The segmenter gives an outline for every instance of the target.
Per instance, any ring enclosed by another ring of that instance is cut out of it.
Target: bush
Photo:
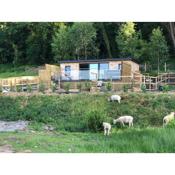
[[[107,82],[106,85],[106,89],[109,91],[113,90],[112,89],[112,83],[111,82]]]
[[[169,85],[164,85],[163,88],[163,92],[168,92],[170,89]]]
[[[44,93],[46,89],[45,84],[44,83],[40,83],[39,86],[39,92],[40,92]]]
[[[21,92],[22,90],[21,86],[16,86],[16,90],[17,92]]]
[[[166,126],[168,128],[175,128],[175,120],[173,120],[169,122]]]
[[[81,93],[83,87],[82,83],[79,83],[78,82],[77,87]]]
[[[0,85],[0,93],[2,93],[2,87]]]
[[[146,86],[147,85],[143,84],[141,86],[142,93],[143,91],[145,94],[146,90]]]
[[[72,84],[68,83],[65,83],[64,85],[64,89],[66,92],[67,93],[68,93],[70,89],[70,85]]]
[[[105,112],[102,112],[98,110],[93,110],[95,111],[90,111],[87,115],[87,119],[88,119],[87,123],[88,125],[88,129],[95,132],[102,130],[102,123],[105,122],[106,117],[107,118],[104,113]]]
[[[53,84],[52,82],[51,87],[52,92],[55,92],[57,88],[57,86],[54,82]]]
[[[128,92],[129,88],[129,86],[128,85],[124,85],[123,88],[123,92]]]
[[[84,90],[89,91],[90,91],[90,90],[92,86],[90,82],[85,82],[84,85]]]
[[[27,92],[31,93],[32,91],[32,86],[31,85],[27,85]]]
[[[163,86],[161,85],[159,85],[158,89],[160,90],[158,91],[163,91]]]

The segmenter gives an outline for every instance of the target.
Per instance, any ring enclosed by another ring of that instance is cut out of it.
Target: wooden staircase
[[[170,85],[175,85],[175,73],[162,73],[155,77],[151,76],[143,76],[142,80],[143,84],[147,85],[146,86],[146,89],[150,91],[154,91],[159,89],[159,86]]]

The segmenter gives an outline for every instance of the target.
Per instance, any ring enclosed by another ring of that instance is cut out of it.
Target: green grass
[[[36,153],[57,153],[55,152],[64,153],[70,153],[68,152],[75,153],[174,153],[175,151],[175,128],[150,128],[140,129],[135,128],[131,129],[125,129],[121,130],[113,129],[113,133],[110,136],[106,137],[103,134],[103,132],[98,133],[94,133],[86,132],[88,133],[72,132],[56,132],[48,133],[40,131],[33,133],[29,132],[31,131],[25,132],[0,133],[0,146],[7,144],[12,146],[15,152],[23,152],[26,150],[30,150]]]
[[[122,99],[120,104],[113,102],[108,102],[107,99],[110,94],[85,94],[51,95],[52,96],[44,95],[40,95],[25,97],[27,96],[8,97],[10,96],[0,96],[0,120],[28,120],[34,122],[49,123],[53,125],[59,132],[60,130],[64,131],[85,132],[100,129],[99,125],[102,121],[111,122],[113,118],[116,118],[122,115],[130,115],[134,117],[134,125],[138,127],[157,127],[162,126],[162,120],[164,116],[175,110],[175,94],[160,93],[162,94],[142,93],[123,93],[121,95]],[[96,124],[92,127],[91,129],[92,124]]]
[[[37,70],[35,69],[38,67],[34,66],[27,65],[23,66],[16,66],[16,67],[12,65],[2,65],[1,63],[0,68],[0,78],[16,77],[21,76],[34,76],[38,74]]]

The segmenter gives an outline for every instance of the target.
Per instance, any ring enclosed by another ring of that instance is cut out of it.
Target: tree
[[[135,28],[135,23],[131,22],[127,22],[127,23],[122,24],[119,29],[118,33],[116,37],[116,41],[118,45],[119,52],[121,57],[131,57],[138,60],[142,57],[144,52],[145,52],[146,47],[146,43],[141,37],[141,32],[137,32]]]
[[[169,23],[168,27],[169,25],[169,31],[172,41],[174,50],[175,52],[175,22],[169,22],[168,25]]]
[[[67,25],[61,24],[63,25],[59,26],[59,30],[55,32],[55,34],[53,38],[52,45],[51,43],[52,47],[52,50],[54,54],[54,58],[56,61],[69,58],[70,56],[71,48],[71,44],[69,40],[69,27],[65,26]]]
[[[86,60],[88,56],[98,55],[97,54],[98,50],[96,46],[96,31],[92,23],[75,23],[71,26],[66,26],[64,25],[60,26],[59,30],[57,31],[56,32],[54,38],[53,36],[52,49],[53,51],[55,56],[55,60],[60,60],[65,59],[76,58],[80,59],[85,58]]]
[[[53,58],[52,60],[53,55],[52,54],[52,50],[51,46],[52,38],[54,31],[54,24],[52,23],[28,23],[28,27],[29,33],[27,39],[25,40],[26,52],[26,59],[28,63],[33,64],[40,64],[52,62]]]
[[[93,26],[93,23],[74,23],[70,29],[70,31],[69,35],[71,43],[75,46],[74,51],[78,59],[81,58],[85,58],[86,60],[88,56],[98,55],[97,54],[98,50],[95,42],[96,40],[96,30]]]
[[[168,57],[169,55],[168,50],[168,46],[164,36],[161,28],[159,27],[154,29],[153,29],[152,33],[150,37],[149,48],[149,56],[151,60],[152,63],[155,63],[155,60],[157,60],[158,72],[159,74],[160,68],[160,64],[164,62]]]

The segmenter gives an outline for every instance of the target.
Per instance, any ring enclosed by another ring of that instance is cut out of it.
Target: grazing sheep
[[[121,97],[118,95],[113,95],[107,99],[109,100],[107,101],[118,101],[119,104],[121,100]]]
[[[169,122],[173,120],[175,116],[175,112],[171,112],[171,113],[163,118],[163,127],[169,123]]]
[[[97,81],[97,87],[102,87],[103,85],[103,81]]]
[[[113,122],[113,124],[116,124],[118,122],[122,124],[124,126],[125,126],[124,123],[129,123],[129,127],[133,126],[133,117],[131,116],[122,116],[117,119],[114,119]]]
[[[105,135],[109,135],[111,130],[111,124],[106,122],[103,122],[104,134]]]
[[[7,88],[3,88],[5,89],[2,89],[2,93],[4,94],[9,92],[11,90]]]

